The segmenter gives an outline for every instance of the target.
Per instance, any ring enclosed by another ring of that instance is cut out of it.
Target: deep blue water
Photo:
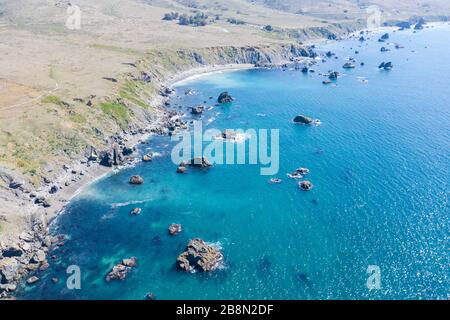
[[[143,153],[149,149],[163,153],[151,163],[142,163],[100,180],[86,188],[68,207],[53,225],[54,233],[66,233],[71,237],[66,245],[53,251],[57,258],[36,286],[23,289],[19,297],[29,299],[143,299],[147,292],[152,292],[160,299],[430,299],[449,298],[449,251],[450,79],[449,75],[450,29],[446,26],[422,31],[414,34],[410,31],[391,33],[391,42],[401,43],[406,48],[385,53],[378,52],[382,45],[374,40],[361,44],[355,40],[322,44],[318,51],[332,49],[339,57],[313,67],[317,72],[306,75],[294,70],[250,70],[216,74],[180,84],[173,102],[188,107],[203,102],[227,89],[237,100],[229,106],[216,106],[202,117],[208,128],[280,128],[280,170],[277,176],[284,180],[278,185],[268,184],[269,177],[260,175],[259,167],[250,165],[217,166],[206,172],[191,169],[186,175],[175,174],[176,166],[170,161],[171,139],[163,137],[152,138],[148,146],[141,146]],[[174,262],[193,236],[222,245],[226,267],[211,274],[187,274],[176,270]],[[129,256],[137,256],[139,265],[124,282],[105,283],[104,277],[114,264]],[[286,174],[301,166],[311,169],[308,179],[316,186],[311,192],[302,192]],[[79,265],[82,272],[82,289],[70,291],[65,287],[65,268],[73,264]],[[379,265],[381,272],[381,290],[368,290],[366,285],[368,265]],[[291,121],[296,114],[310,115],[323,121],[321,127],[294,126]],[[332,69],[346,73],[337,82],[337,86],[323,85],[319,73]],[[168,225],[174,222],[181,223],[185,230],[175,238],[167,234]],[[349,55],[358,59],[358,68],[345,72],[341,67]],[[134,174],[141,174],[146,182],[141,186],[130,186],[127,179]],[[389,72],[380,72],[377,67],[381,61],[392,61],[396,67]],[[135,205],[143,208],[140,216],[132,217],[128,213]],[[183,95],[186,88],[197,90],[193,96]],[[58,284],[52,284],[51,277],[61,278]],[[362,83],[358,77],[366,77],[370,82]]]

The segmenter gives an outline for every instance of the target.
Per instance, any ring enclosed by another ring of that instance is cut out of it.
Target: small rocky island
[[[223,260],[223,255],[218,247],[207,243],[201,239],[197,238],[189,241],[189,242],[184,252],[179,255],[176,262],[178,268],[187,272],[194,272],[198,271],[203,272],[208,272],[216,270],[220,265]]]
[[[137,266],[137,258],[133,257],[132,257],[128,259],[123,259],[120,263],[113,267],[113,268],[108,274],[105,279],[108,282],[112,280],[125,280],[125,279],[131,270]]]

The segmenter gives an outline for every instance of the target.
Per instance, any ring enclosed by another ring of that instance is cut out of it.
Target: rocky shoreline
[[[178,112],[169,110],[163,107],[168,100],[171,93],[170,86],[189,77],[218,71],[257,67],[272,67],[294,62],[296,58],[316,58],[314,47],[307,47],[287,45],[281,55],[288,61],[274,61],[270,55],[265,55],[259,51],[246,48],[244,52],[245,59],[236,64],[204,66],[177,73],[173,76],[160,83],[160,93],[154,98],[161,107],[156,110],[155,118],[147,122],[145,127],[134,127],[108,138],[109,149],[103,150],[90,149],[71,163],[67,163],[58,169],[49,167],[47,172],[62,171],[56,178],[44,178],[44,184],[40,189],[36,189],[28,183],[16,178],[13,174],[1,173],[0,177],[6,184],[11,196],[16,198],[17,208],[29,212],[29,221],[25,230],[18,229],[15,236],[0,241],[0,299],[11,297],[20,282],[25,278],[29,284],[36,283],[40,279],[33,275],[35,271],[48,269],[51,258],[46,257],[52,248],[63,245],[66,240],[66,235],[59,235],[53,236],[49,234],[49,224],[64,208],[70,200],[84,187],[97,179],[117,170],[134,164],[140,159],[136,152],[136,145],[146,142],[151,135],[169,135],[176,130],[185,128],[185,124],[180,120]],[[310,190],[312,185],[299,186],[304,190]],[[193,269],[183,259],[183,265],[188,269]],[[222,256],[217,253],[217,260],[221,260]]]

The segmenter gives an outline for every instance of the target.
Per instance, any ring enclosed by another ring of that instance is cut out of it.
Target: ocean
[[[70,236],[65,245],[52,251],[49,269],[37,275],[42,279],[33,286],[23,285],[18,294],[18,299],[144,299],[147,293],[153,292],[157,299],[449,299],[449,255],[450,75],[450,30],[448,24],[417,31],[389,32],[391,38],[385,43],[378,43],[379,34],[362,43],[355,39],[322,43],[315,48],[319,52],[333,51],[339,59],[318,60],[313,72],[305,74],[295,69],[255,69],[211,74],[178,83],[171,108],[189,113],[186,108],[205,103],[212,108],[195,119],[203,121],[204,129],[279,129],[279,172],[273,176],[262,176],[258,165],[216,165],[208,171],[190,168],[186,174],[176,174],[177,165],[171,162],[171,151],[175,143],[168,137],[152,137],[147,145],[139,145],[139,153],[156,152],[160,154],[150,163],[140,163],[99,180],[82,190],[52,224],[52,233]],[[187,273],[177,270],[174,262],[191,238],[201,238],[220,247],[224,255],[223,266],[211,273]],[[105,282],[105,276],[121,259],[136,256],[139,264],[124,281]],[[315,185],[309,192],[299,190],[297,182],[286,175],[301,166],[311,169],[306,178]],[[81,290],[71,290],[66,287],[66,268],[75,264],[81,269]],[[322,121],[318,126],[293,125],[292,119],[301,113]],[[343,74],[334,84],[323,85],[323,73],[336,69]],[[228,91],[235,99],[232,104],[214,105],[221,91]],[[171,237],[166,230],[171,223],[182,223],[183,233]],[[130,175],[140,174],[146,180],[143,185],[133,186],[128,183]],[[376,289],[366,285],[375,265],[379,282]],[[356,68],[348,70],[341,68],[348,57],[356,58]],[[394,69],[380,72],[378,65],[384,61],[393,61]],[[143,208],[140,216],[130,216],[133,207]],[[281,184],[269,184],[268,179],[282,178]],[[389,48],[388,52],[379,52],[382,46]],[[405,48],[396,49],[392,43],[397,43]]]

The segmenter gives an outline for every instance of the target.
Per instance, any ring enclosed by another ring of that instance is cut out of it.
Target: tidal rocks
[[[313,123],[313,119],[309,117],[302,115],[298,115],[293,119],[294,123],[300,124],[304,124],[308,125]]]
[[[323,80],[322,83],[326,85],[329,84],[333,83],[332,82],[331,80],[325,79],[327,80]]]
[[[202,114],[205,108],[203,107],[205,106],[196,106],[191,108],[191,113],[194,115],[198,115]]]
[[[130,214],[136,216],[136,215],[140,215],[142,211],[142,209],[140,208],[133,208],[130,212]]]
[[[112,280],[124,280],[132,269],[132,268],[136,267],[137,263],[137,258],[133,257],[128,259],[124,259],[111,270],[106,277],[106,281],[108,282]]]
[[[301,69],[302,74],[303,73],[308,73],[309,72],[309,68],[305,66]]]
[[[222,104],[223,103],[229,103],[233,101],[234,100],[232,96],[227,92],[223,92],[219,95],[218,99],[218,103]]]
[[[305,191],[309,191],[309,190],[313,189],[313,184],[309,181],[301,181],[299,184],[299,188]]]
[[[385,47],[381,47],[380,51],[382,52],[386,52],[391,51],[389,49]]]
[[[189,242],[184,252],[179,255],[176,262],[179,269],[189,272],[194,272],[198,271],[203,272],[208,272],[216,270],[220,265],[223,260],[223,255],[218,247],[214,245],[208,244],[201,239],[196,238],[189,241]]]
[[[134,175],[130,178],[129,183],[135,185],[140,185],[144,183],[144,179],[140,176],[138,175]]]
[[[169,234],[173,236],[173,235],[177,235],[178,234],[182,231],[182,227],[181,224],[176,224],[174,223],[170,225],[168,229]]]

